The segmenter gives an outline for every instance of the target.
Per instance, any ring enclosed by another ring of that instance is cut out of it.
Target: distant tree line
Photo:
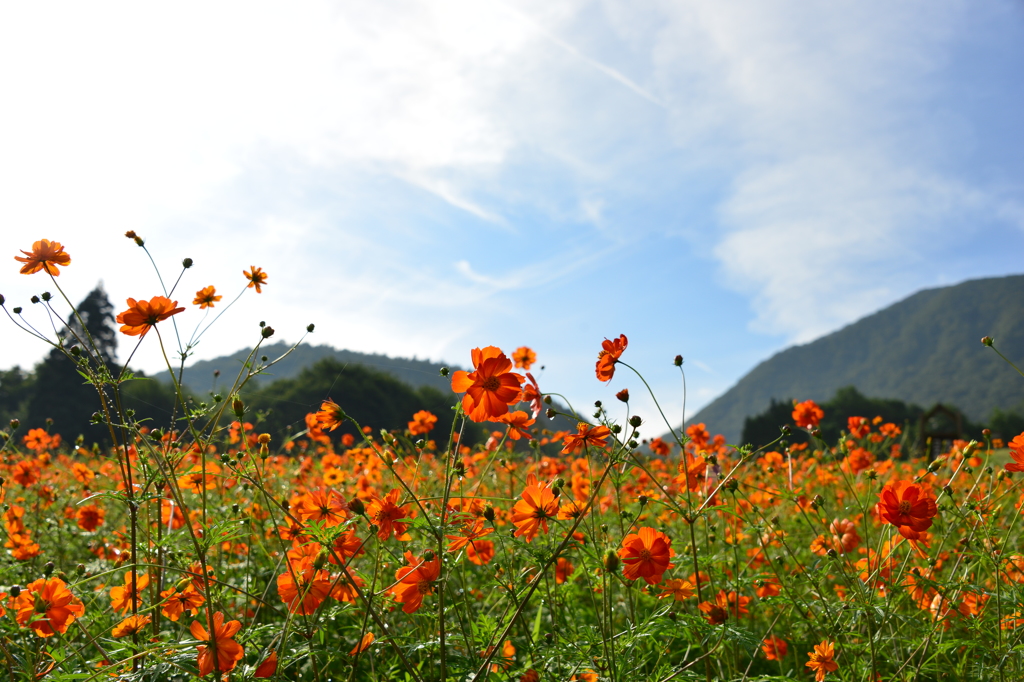
[[[819,426],[822,437],[827,443],[834,443],[848,427],[847,419],[853,415],[872,419],[879,415],[884,422],[894,423],[903,431],[905,443],[919,444],[920,417],[932,407],[927,408],[897,400],[866,397],[851,385],[838,390],[832,400],[819,404],[825,415]],[[781,426],[788,425],[792,427],[788,441],[796,443],[810,441],[806,431],[793,427],[793,400],[772,400],[770,405],[764,412],[745,418],[742,434],[742,443],[760,447],[779,438]],[[986,424],[974,423],[962,416],[962,430],[964,437],[982,440],[982,430],[989,427],[992,438],[999,438],[1006,442],[1024,431],[1024,417],[1021,408],[1002,410],[996,408]],[[954,405],[944,405],[946,407],[962,414]]]
[[[259,431],[271,433],[276,443],[305,429],[305,414],[319,410],[322,401],[330,397],[357,421],[376,430],[404,430],[414,413],[424,408],[439,417],[431,436],[444,441],[451,429],[457,397],[428,386],[414,388],[386,374],[327,358],[303,370],[298,377],[270,382],[252,381],[241,394],[247,409],[246,421],[252,422]],[[80,437],[86,447],[107,445],[110,439],[107,426],[94,424],[91,416],[100,408],[96,388],[86,381],[70,358],[56,348],[30,372],[17,367],[0,371],[0,428],[6,429],[11,419],[20,420],[19,434],[24,435],[29,428],[45,428],[72,443]],[[134,410],[136,419],[153,427],[167,428],[179,413],[172,385],[135,373],[135,378],[121,385],[122,407]],[[123,368],[115,362],[118,338],[113,306],[100,284],[77,306],[83,323],[97,346],[98,358],[116,378]],[[483,426],[470,423],[463,435],[464,443],[475,443],[486,437]],[[349,423],[330,434],[335,440],[356,430]],[[68,328],[81,332],[78,320],[72,314],[67,321]],[[74,343],[67,329],[59,337],[66,348]],[[213,396],[186,395],[187,401],[210,401]]]

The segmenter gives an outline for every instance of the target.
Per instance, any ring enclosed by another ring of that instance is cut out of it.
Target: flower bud
[[[312,333],[315,329],[315,325],[311,322],[307,327],[306,329],[308,333]]]
[[[550,420],[554,419],[557,413],[554,409],[549,408],[546,412],[546,417]]]
[[[647,502],[648,504],[649,498],[645,495],[640,495],[638,498],[638,502],[641,507],[646,506]]]
[[[262,329],[261,334],[264,339],[269,338],[276,332],[272,327],[267,326]]]
[[[17,315],[21,315],[22,309],[19,305],[18,307],[14,307],[12,310],[13,314]]]
[[[620,433],[622,429],[621,425],[617,424],[613,424],[610,428],[610,431],[614,434],[618,434]]]
[[[638,415],[633,415],[628,422],[634,429],[639,427],[643,422],[642,418]]]
[[[40,302],[40,298],[38,296],[34,295],[30,298],[30,303],[36,304]]]
[[[724,485],[724,489],[731,493],[735,493],[739,485],[738,481],[734,478],[731,478],[726,481]]]
[[[620,563],[618,554],[613,550],[609,549],[604,558],[604,567],[607,572],[614,573],[618,570]]]
[[[986,336],[981,339],[981,343],[986,346],[988,347],[992,347],[993,345],[993,340],[990,336]]]
[[[0,306],[3,306],[5,302],[5,299],[3,295],[1,293],[0,296]]]
[[[365,506],[362,500],[358,498],[354,498],[348,503],[348,507],[351,512],[359,516],[364,515],[365,511]]]
[[[43,572],[44,576],[49,576],[53,571],[55,567],[54,562],[50,561],[45,564],[43,568]]]
[[[84,574],[86,569],[84,565],[84,564],[79,563],[76,567],[75,571],[78,576],[80,576]]]
[[[19,596],[21,592],[21,588],[19,585],[15,585],[10,588],[9,593],[10,596],[15,598]]]
[[[616,393],[616,398],[622,402],[628,403],[629,399],[629,390],[625,388]]]
[[[10,420],[9,425],[12,430],[17,430],[20,426],[20,420],[16,418]]]
[[[435,557],[434,551],[428,550],[424,553],[423,558],[426,561],[432,561]]]
[[[441,376],[444,377],[448,377],[450,373],[450,369],[448,367],[444,366],[442,367],[441,367],[439,371]]]
[[[187,269],[192,267],[193,263],[193,259],[187,257],[183,259],[182,264],[183,268]]]
[[[49,292],[43,292],[41,295],[42,300],[47,302],[51,300],[52,296]]]
[[[684,361],[682,356],[677,354],[674,359],[673,364],[678,367],[681,367]]]
[[[244,404],[240,397],[236,395],[232,401],[232,409],[234,413],[239,420],[243,418],[244,412]]]
[[[495,511],[492,506],[486,506],[483,512],[483,516],[486,521],[493,523],[495,518]]]

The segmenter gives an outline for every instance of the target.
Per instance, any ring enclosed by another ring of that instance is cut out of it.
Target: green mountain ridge
[[[785,349],[756,366],[735,385],[693,416],[687,423],[705,423],[711,432],[724,434],[728,442],[738,443],[746,417],[764,412],[774,400],[829,400],[841,387],[854,386],[866,396],[900,400],[927,408],[939,402],[959,408],[971,421],[982,421],[996,409],[1017,409],[1024,401],[1024,379],[979,340],[984,336],[992,336],[998,349],[1012,361],[1024,360],[1024,274],[973,280],[951,286],[924,290],[815,341]]]

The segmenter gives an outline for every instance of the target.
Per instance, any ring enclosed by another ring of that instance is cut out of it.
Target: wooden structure
[[[920,446],[922,455],[927,454],[929,461],[933,460],[939,455],[951,449],[954,440],[963,439],[962,417],[960,413],[939,403],[920,416],[919,425]]]

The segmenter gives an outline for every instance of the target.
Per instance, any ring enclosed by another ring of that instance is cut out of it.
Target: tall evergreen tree
[[[48,418],[53,420],[51,433],[60,433],[67,441],[83,434],[87,443],[110,440],[105,427],[90,424],[90,417],[100,406],[96,388],[81,375],[75,362],[68,358],[62,350],[54,348],[36,369],[34,386],[28,405],[26,421],[29,428],[42,427]],[[101,283],[77,306],[81,321],[71,312],[65,327],[59,334],[62,345],[67,348],[77,345],[82,349],[81,356],[94,372],[117,372],[116,355],[117,339],[112,305]]]

